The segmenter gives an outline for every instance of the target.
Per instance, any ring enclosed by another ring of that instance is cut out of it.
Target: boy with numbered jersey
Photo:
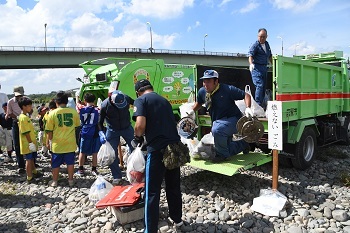
[[[37,177],[41,174],[35,169],[34,160],[37,156],[37,143],[34,131],[34,127],[31,120],[28,115],[32,110],[32,100],[27,97],[21,97],[18,102],[18,104],[22,111],[18,118],[19,135],[20,151],[21,155],[23,155],[26,162],[26,166],[27,180],[28,183],[32,183],[34,181],[33,177]]]
[[[73,186],[74,182],[73,181],[74,170],[75,156],[76,145],[75,128],[80,125],[79,117],[77,111],[74,109],[67,107],[68,100],[68,96],[64,91],[59,91],[56,96],[56,103],[57,109],[53,110],[48,116],[48,118],[45,129],[48,135],[49,144],[48,142],[47,146],[52,153],[52,174],[53,178],[49,185],[56,188],[58,180],[60,165],[65,163],[67,164],[68,178],[68,182],[69,186]]]
[[[75,174],[79,176],[84,176],[85,174],[83,165],[84,165],[86,155],[92,155],[92,175],[98,175],[97,166],[97,154],[100,148],[101,144],[99,139],[98,130],[97,126],[99,118],[99,114],[98,110],[94,105],[96,98],[93,94],[89,93],[85,93],[84,98],[85,106],[81,108],[79,113],[80,115],[81,128],[80,137],[80,143],[79,148],[80,152],[79,157],[79,169]]]

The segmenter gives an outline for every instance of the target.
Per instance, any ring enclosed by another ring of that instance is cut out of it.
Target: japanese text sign
[[[268,101],[267,109],[268,121],[268,147],[269,149],[282,150],[283,148],[283,138],[282,131],[283,133],[282,126],[282,102],[280,101]]]

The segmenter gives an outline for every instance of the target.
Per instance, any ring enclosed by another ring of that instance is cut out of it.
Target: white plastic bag
[[[127,165],[127,170],[126,172],[128,181],[132,184],[135,183],[139,183],[144,182],[144,181],[145,159],[142,150],[141,152],[141,147],[136,147],[133,152],[132,152],[128,158]]]
[[[104,197],[113,189],[113,185],[107,181],[101,176],[99,175],[95,181],[92,185],[89,192],[89,200],[94,203],[96,203]]]
[[[180,114],[181,118],[188,117],[190,112],[192,111],[192,107],[194,106],[194,102],[190,103],[184,103],[179,106]]]
[[[260,193],[259,197],[253,199],[253,205],[251,206],[251,210],[258,212],[265,215],[272,216],[279,216],[279,212],[283,209],[287,201],[287,197],[285,196],[277,190],[267,189],[262,189],[261,191],[260,189]]]
[[[196,159],[200,158],[200,155],[196,153],[194,153],[194,149],[196,148],[199,143],[199,140],[195,137],[192,139],[186,139],[182,137],[181,136],[181,140],[183,144],[187,145],[187,146],[189,149],[189,154],[192,158]]]
[[[244,113],[246,108],[246,104],[245,104],[244,100],[236,100],[235,103],[241,112]]]
[[[106,143],[102,144],[97,155],[97,161],[100,166],[105,167],[103,166],[108,166],[113,163],[116,157],[115,156],[115,152],[113,148],[109,142],[107,141]]]
[[[197,145],[193,150],[193,154],[197,157],[192,157],[195,158],[208,159],[215,156],[216,152],[215,151],[214,138],[212,134],[213,133],[209,133],[205,135],[204,135],[200,142]]]
[[[254,98],[251,93],[250,87],[251,86],[247,85],[245,87],[245,92],[249,94],[251,97],[251,108],[254,116],[259,117],[265,117],[265,112],[263,108],[254,100]]]

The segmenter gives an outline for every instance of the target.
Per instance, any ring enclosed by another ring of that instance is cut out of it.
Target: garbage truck
[[[282,108],[283,150],[279,152],[279,161],[281,165],[304,170],[311,166],[317,155],[317,148],[334,143],[350,143],[350,100],[348,68],[341,51],[334,52],[288,57],[277,55],[273,56],[273,63],[268,75],[267,89],[271,91],[271,100],[281,102]],[[200,78],[206,69],[216,69],[219,74],[219,82],[233,85],[244,90],[246,85],[250,85],[253,94],[255,90],[248,68],[234,67],[206,66],[197,64],[165,64],[162,59],[136,59],[105,58],[85,62],[80,65],[86,73],[81,80],[80,99],[87,91],[95,94],[97,98],[105,99],[110,91],[117,89],[135,99],[134,84],[141,79],[148,79],[154,87],[155,92],[166,98],[171,103],[176,120],[180,120],[180,105],[187,102],[191,93],[195,95],[202,85]],[[238,154],[223,163],[215,164],[209,161],[192,159],[189,165],[203,169],[231,176],[244,170],[267,163],[272,161],[271,151],[268,147],[268,120],[265,116],[258,119],[264,125],[264,135],[252,146],[259,149],[247,154]],[[210,132],[212,121],[205,111],[199,111],[196,120],[198,127],[198,139]]]

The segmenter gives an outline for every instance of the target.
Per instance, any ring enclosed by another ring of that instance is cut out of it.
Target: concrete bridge
[[[79,68],[79,64],[85,61],[98,59],[108,57],[145,59],[163,59],[168,64],[198,64],[214,66],[248,67],[248,58],[246,54],[219,52],[179,50],[153,49],[153,50],[137,48],[107,48],[85,47],[42,47],[20,46],[0,46],[0,69],[29,69],[52,68]]]

